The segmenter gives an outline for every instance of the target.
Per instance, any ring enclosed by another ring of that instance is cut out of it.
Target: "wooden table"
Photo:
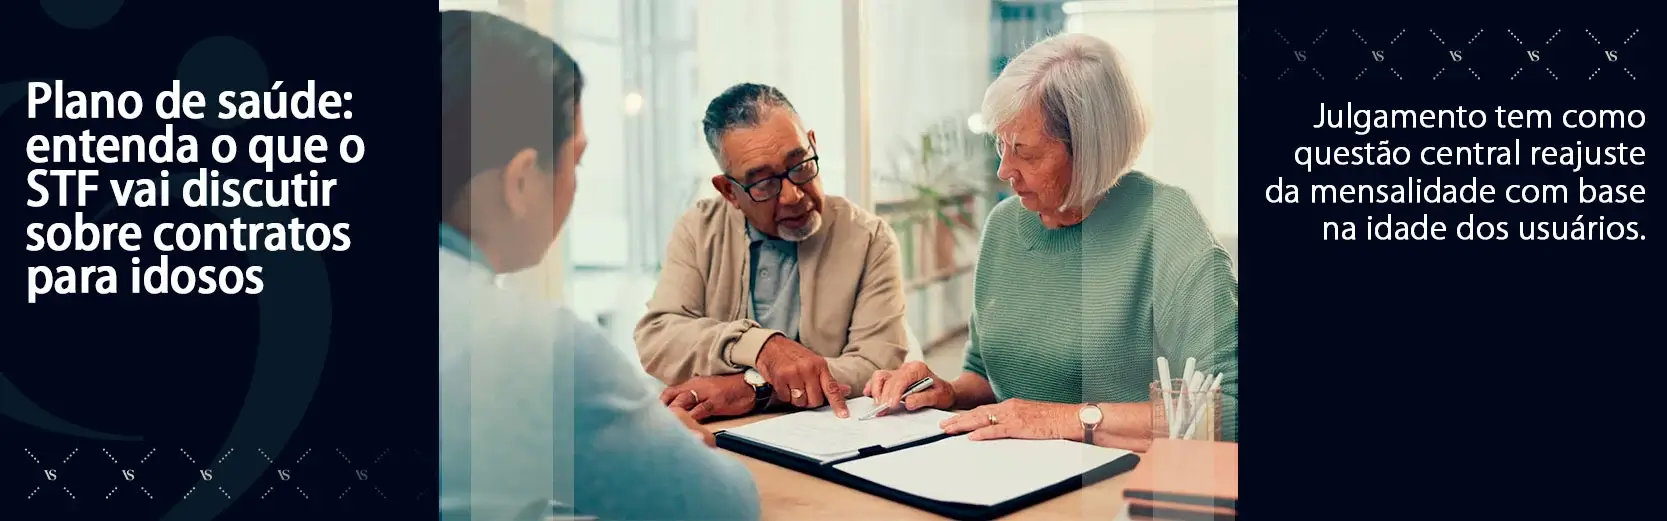
[[[946,518],[752,458],[726,451],[744,463],[755,477],[760,493],[764,520],[848,520],[861,519],[884,520],[937,520]],[[1122,491],[1133,472],[1114,477],[1023,510],[1003,519],[1019,521],[1050,520],[1112,519],[1123,507]],[[714,422],[708,425],[714,432],[743,425],[772,417],[778,414],[766,414]]]

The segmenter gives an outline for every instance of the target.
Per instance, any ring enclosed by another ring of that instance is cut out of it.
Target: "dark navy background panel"
[[[1659,186],[1658,166],[1570,169],[1547,167],[1356,167],[1303,172],[1292,156],[1298,146],[1358,146],[1388,140],[1394,146],[1509,145],[1520,138],[1522,146],[1627,145],[1660,151],[1659,120],[1633,130],[1561,129],[1376,130],[1362,137],[1346,130],[1315,129],[1320,106],[1383,109],[1486,109],[1491,124],[1494,107],[1549,110],[1558,118],[1567,109],[1639,109],[1652,118],[1667,118],[1660,101],[1661,17],[1644,13],[1651,4],[1616,2],[1334,2],[1240,1],[1240,171],[1243,401],[1241,413],[1244,493],[1259,515],[1283,519],[1383,519],[1626,518],[1651,509],[1647,497],[1633,494],[1648,481],[1626,468],[1653,468],[1659,431],[1646,426],[1660,398],[1653,369],[1660,366],[1660,259],[1651,243],[1667,239],[1646,204],[1452,205],[1270,204],[1263,190],[1280,178],[1301,183],[1397,183],[1414,176],[1425,181],[1554,184],[1596,183]],[[1644,240],[1323,241],[1320,223],[1392,214],[1398,219],[1467,220],[1518,222],[1636,221]]]
[[[6,2],[0,17],[0,163],[13,181],[0,184],[9,231],[7,332],[0,355],[0,510],[22,519],[435,519],[437,383],[435,209],[438,156],[436,9],[423,2],[132,0]],[[223,90],[294,90],[315,79],[317,90],[351,91],[351,120],[172,121],[174,133],[196,135],[205,161],[197,165],[51,165],[66,168],[98,168],[101,180],[154,178],[166,167],[177,181],[203,167],[218,168],[222,178],[289,178],[312,169],[339,181],[328,208],[188,208],[176,183],[170,208],[114,207],[108,187],[91,195],[86,208],[31,207],[24,142],[33,134],[158,134],[167,123],[153,117],[152,97],[175,81],[211,96]],[[350,224],[351,249],[337,252],[204,252],[167,254],[171,266],[263,266],[264,289],[259,295],[137,294],[46,296],[26,304],[27,266],[110,265],[120,270],[124,286],[135,255],[148,267],[161,261],[147,234],[160,223],[235,221]],[[270,174],[245,162],[216,166],[206,159],[212,136],[225,133],[245,144],[252,135],[362,137],[365,148],[361,162],[280,165]],[[52,80],[78,90],[137,91],[145,96],[146,116],[136,120],[28,120],[26,82]],[[147,235],[140,252],[24,252],[26,223],[74,221],[76,211],[99,223],[137,222]]]

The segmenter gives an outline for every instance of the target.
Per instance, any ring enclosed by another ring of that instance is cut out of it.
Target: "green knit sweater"
[[[1209,375],[1223,373],[1222,436],[1237,441],[1237,406],[1238,288],[1228,253],[1219,246],[1186,192],[1136,172],[1124,176],[1080,225],[1051,230],[1044,227],[1038,217],[1012,197],[997,204],[985,224],[975,278],[974,305],[965,369],[987,378],[999,400],[1018,398],[1059,403],[1148,402],[1149,384],[1157,379],[1156,356],[1166,356],[1174,377],[1180,377],[1186,358],[1197,357],[1197,369]]]

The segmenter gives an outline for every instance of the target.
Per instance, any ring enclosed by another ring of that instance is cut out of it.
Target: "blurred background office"
[[[581,193],[565,231],[544,267],[507,277],[503,284],[558,298],[604,326],[622,349],[632,349],[632,329],[646,307],[673,224],[695,199],[714,195],[707,180],[718,171],[699,132],[705,103],[728,86],[748,80],[782,88],[818,137],[825,191],[871,207],[890,222],[903,246],[914,356],[924,356],[939,374],[960,373],[979,230],[988,209],[1007,194],[995,175],[996,159],[977,113],[984,90],[1010,57],[1042,37],[1064,31],[1089,33],[1111,42],[1124,56],[1153,108],[1154,128],[1136,168],[1188,190],[1225,247],[1237,258],[1237,1],[1216,0],[440,0],[440,8],[497,11],[549,34],[576,58],[587,76],[583,108],[591,145],[578,172]]]

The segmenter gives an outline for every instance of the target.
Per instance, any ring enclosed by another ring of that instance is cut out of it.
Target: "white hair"
[[[1040,41],[1010,60],[996,80],[988,87],[982,105],[981,116],[987,128],[999,130],[1030,106],[1038,106],[1043,114],[1045,130],[1049,136],[1064,142],[1071,155],[1073,175],[1069,192],[1061,210],[1086,205],[1112,188],[1122,176],[1131,170],[1146,138],[1149,124],[1145,105],[1130,77],[1123,68],[1122,58],[1110,44],[1098,38],[1083,34],[1061,34]]]

